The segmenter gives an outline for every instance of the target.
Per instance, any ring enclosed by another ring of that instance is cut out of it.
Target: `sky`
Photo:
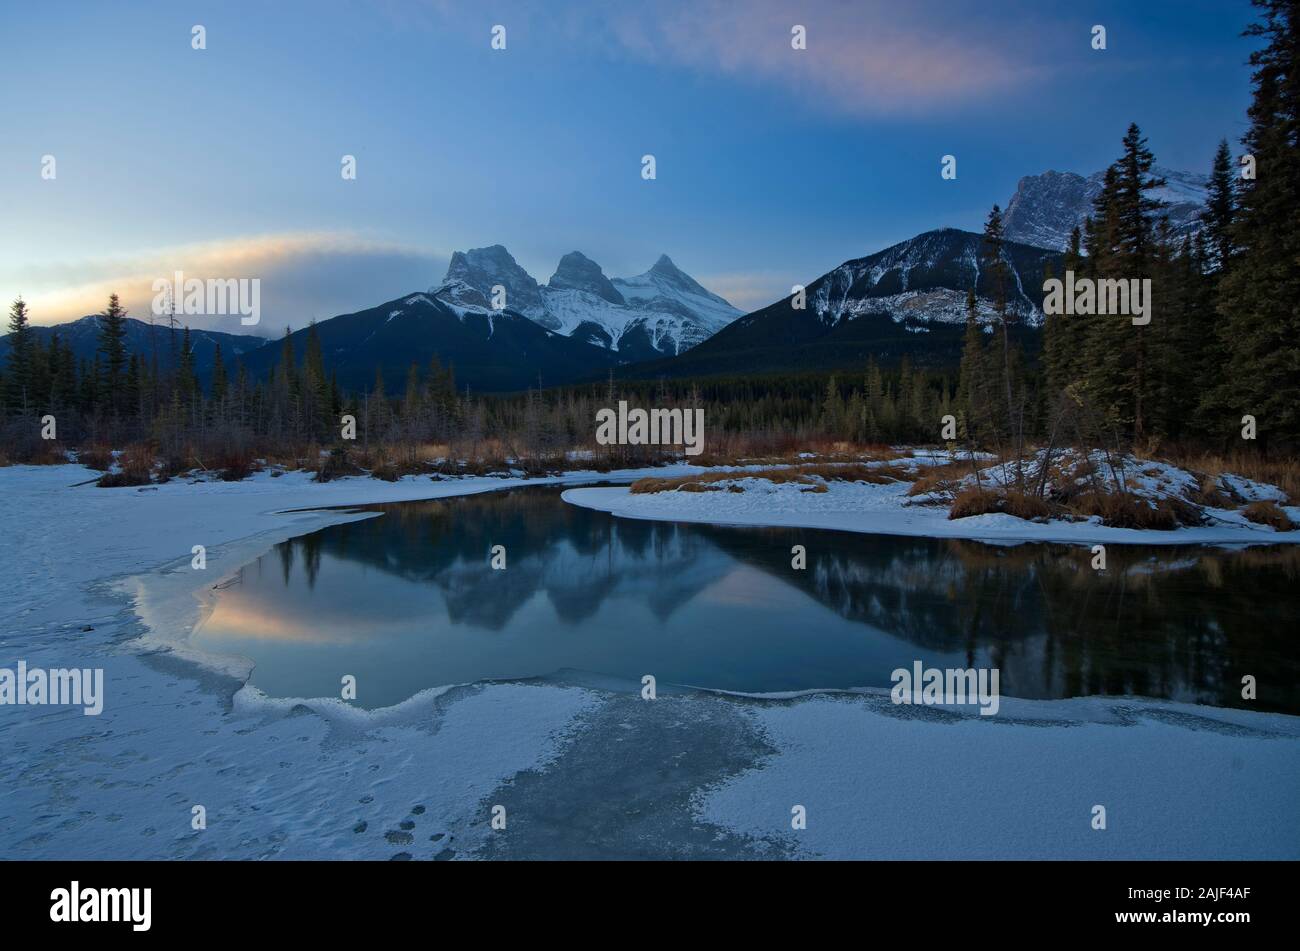
[[[1020,177],[1052,169],[1090,174],[1115,160],[1128,122],[1139,122],[1161,166],[1206,173],[1218,139],[1239,140],[1249,99],[1249,0],[1042,3],[1038,0],[871,2],[552,0],[524,3],[408,0],[20,3],[0,0],[0,303],[24,296],[38,325],[101,311],[110,291],[118,291],[134,315],[148,320],[153,281],[183,271],[186,277],[260,279],[262,323],[214,328],[265,334],[369,307],[439,283],[454,250],[501,243],[542,283],[565,253],[579,249],[614,277],[640,274],[662,254],[744,310],[757,309],[846,261],[939,226],[979,230],[992,203],[1006,204]],[[956,157],[957,178],[940,177],[944,155]],[[1106,28],[1106,50],[1092,49],[1093,25]],[[806,27],[806,49],[791,48],[794,26]],[[345,154],[356,157],[356,179],[340,174]],[[655,156],[655,179],[641,176],[646,154]],[[505,27],[505,49],[492,49],[495,26]],[[194,26],[204,27],[206,49],[193,49]]]

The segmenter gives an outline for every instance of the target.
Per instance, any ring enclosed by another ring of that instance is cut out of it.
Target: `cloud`
[[[741,4],[716,0],[693,0],[613,8],[604,18],[609,33],[622,50],[650,62],[671,64],[786,86],[803,97],[852,113],[876,115],[903,114],[920,109],[951,108],[996,94],[1043,72],[1028,62],[1031,50],[1013,47],[982,25],[979,16],[960,17],[951,10],[924,15],[924,4],[903,5],[896,2],[790,5],[773,0],[755,0]],[[807,49],[793,50],[791,29],[796,23],[807,28]]]
[[[241,333],[277,334],[287,325],[299,327],[310,321],[368,307],[436,283],[445,269],[448,254],[342,232],[296,232],[235,238],[143,251],[128,256],[57,262],[24,267],[21,272],[0,273],[0,300],[7,301],[21,293],[27,301],[35,324],[52,324],[102,311],[110,293],[118,293],[131,315],[148,320],[154,295],[153,282],[182,271],[187,279],[260,279],[262,323],[252,328],[239,325],[237,317],[230,318],[232,326],[216,328]]]
[[[891,116],[958,109],[973,102],[993,100],[999,93],[1046,75],[1050,55],[1035,56],[1034,40],[1041,35],[1034,26],[1043,12],[1042,6],[1017,0],[992,13],[983,2],[957,0],[939,5],[920,0],[807,0],[795,4],[778,0],[656,0],[652,3],[610,3],[606,0],[552,4],[498,0],[487,20],[477,7],[432,0],[415,7],[394,4],[394,0],[372,0],[397,29],[455,33],[472,43],[486,44],[486,23],[503,23],[530,42],[549,32],[568,50],[581,49],[603,55],[783,87],[815,108],[863,116]],[[806,27],[806,50],[793,50],[791,30],[797,24]]]

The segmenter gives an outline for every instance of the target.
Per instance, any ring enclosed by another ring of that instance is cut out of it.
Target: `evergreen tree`
[[[125,415],[134,416],[138,414],[141,394],[141,368],[138,354],[132,354],[129,358],[120,400],[121,410]]]
[[[8,325],[10,350],[6,367],[4,401],[8,408],[20,412],[27,412],[32,395],[29,391],[33,357],[33,341],[26,304],[20,296],[11,305]]]
[[[97,412],[98,382],[100,375],[100,367],[98,355],[92,363],[82,359],[79,375],[79,388],[78,405],[81,415],[88,417],[93,416]]]
[[[1236,189],[1231,154],[1226,140],[1221,140],[1214,157],[1209,183],[1207,204],[1202,216],[1208,236],[1208,248],[1211,266],[1216,269],[1224,267],[1235,252],[1232,231],[1236,208]]]
[[[51,411],[60,410],[69,405],[70,391],[65,370],[65,359],[59,334],[56,332],[51,335],[50,347],[47,356],[48,394],[48,406]]]
[[[865,383],[864,404],[864,433],[867,440],[878,441],[883,437],[880,418],[884,393],[884,386],[880,368],[872,356],[868,361]]]
[[[222,354],[221,346],[219,342],[215,345],[213,361],[211,388],[211,399],[218,409],[224,403],[228,393],[228,380]]]
[[[1065,388],[1079,380],[1083,369],[1083,352],[1087,329],[1086,318],[1061,314],[1047,315],[1043,328],[1043,360],[1047,386],[1049,406]],[[1063,256],[1061,280],[1065,282],[1072,273],[1077,279],[1084,276],[1084,258],[1082,252],[1082,231],[1077,225],[1072,231],[1069,244]]]
[[[1126,282],[1151,278],[1156,255],[1154,215],[1163,205],[1146,193],[1165,184],[1163,179],[1151,175],[1154,159],[1137,125],[1132,123],[1123,139],[1123,155],[1106,171],[1103,187],[1094,204],[1094,215],[1088,226],[1088,276],[1098,281],[1115,280]],[[1090,397],[1104,417],[1104,432],[1096,434],[1112,441],[1119,437],[1142,438],[1146,433],[1146,415],[1152,400],[1152,374],[1148,365],[1148,336],[1150,325],[1135,325],[1124,315],[1100,314],[1081,318],[1087,322],[1084,377]],[[1153,312],[1152,321],[1164,319]],[[1098,303],[1102,294],[1099,284]]]
[[[177,389],[183,410],[196,405],[202,400],[195,370],[194,359],[189,328],[185,327],[182,334],[179,359]]]
[[[1296,61],[1300,45],[1300,11],[1295,0],[1252,0],[1262,16],[1245,34],[1266,40],[1266,45],[1250,55],[1254,89],[1244,147],[1255,163],[1256,177],[1239,181],[1239,208],[1228,234],[1237,253],[1226,263],[1219,285],[1218,308],[1226,364],[1219,383],[1205,404],[1217,436],[1226,442],[1238,437],[1243,415],[1255,416],[1259,441],[1265,448],[1275,440],[1293,443],[1300,439],[1300,266],[1300,64]]]
[[[986,372],[985,348],[982,329],[978,323],[977,301],[975,290],[971,289],[967,291],[965,328],[958,380],[958,415],[961,433],[967,440],[978,441],[986,435],[987,397],[985,384]]]
[[[105,410],[115,413],[123,406],[123,389],[128,357],[126,349],[126,312],[116,293],[111,293],[107,307],[98,317],[99,334],[98,351],[103,358],[101,369],[104,374],[100,382],[100,404]]]
[[[822,431],[833,436],[841,434],[843,426],[844,406],[839,389],[837,379],[833,374],[828,379],[822,407]]]
[[[992,302],[1000,330],[1001,346],[1000,367],[997,372],[1005,414],[998,428],[1008,439],[1016,462],[1017,483],[1023,482],[1020,462],[1024,441],[1024,397],[1019,385],[1019,354],[1014,352],[1010,337],[1010,328],[1015,318],[1009,307],[1008,292],[1009,270],[1005,254],[1001,209],[995,203],[986,221],[982,246],[983,270],[988,276]]]

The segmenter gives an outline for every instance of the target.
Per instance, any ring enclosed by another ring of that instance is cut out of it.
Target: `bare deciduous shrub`
[[[77,460],[80,464],[92,469],[107,471],[112,467],[113,459],[111,448],[106,446],[93,445],[81,449],[77,455]]]
[[[40,422],[30,418],[18,418],[0,424],[0,466],[20,464],[25,465],[54,465],[67,463],[67,451],[55,440],[41,439]]]

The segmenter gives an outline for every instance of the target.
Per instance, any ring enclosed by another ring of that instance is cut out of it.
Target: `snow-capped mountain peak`
[[[479,310],[490,303],[493,285],[505,287],[507,309],[517,312],[549,330],[618,352],[620,359],[631,361],[674,355],[698,344],[741,315],[741,311],[709,291],[675,265],[665,253],[646,273],[628,278],[608,278],[597,263],[577,250],[564,255],[548,283],[540,286],[501,245],[454,252],[443,283],[430,291],[443,302],[460,309]]]
[[[1074,172],[1048,171],[1041,174],[1022,177],[1004,215],[1004,234],[1008,240],[1054,250],[1064,250],[1068,245],[1073,227],[1082,227],[1103,187],[1105,171],[1085,177]],[[1201,227],[1200,215],[1204,208],[1208,192],[1207,176],[1154,166],[1152,176],[1165,179],[1166,184],[1150,192],[1149,197],[1166,202],[1161,214],[1167,216],[1174,235],[1179,238],[1195,234]]]
[[[713,297],[710,293],[693,279],[678,268],[667,254],[661,254],[655,263],[647,273],[664,285],[677,288],[683,292],[705,297]]]
[[[492,288],[499,285],[505,289],[506,308],[536,320],[545,315],[539,284],[525,269],[521,267],[502,245],[454,252],[441,287],[456,281],[479,292],[486,301],[491,299]]]
[[[628,278],[615,278],[612,282],[632,307],[692,318],[708,336],[725,326],[742,313],[721,297],[709,291],[677,267],[665,253],[646,273]]]
[[[556,271],[549,280],[548,287],[556,289],[566,288],[586,291],[612,304],[621,305],[626,303],[623,297],[604,274],[600,266],[577,250],[562,256]]]

